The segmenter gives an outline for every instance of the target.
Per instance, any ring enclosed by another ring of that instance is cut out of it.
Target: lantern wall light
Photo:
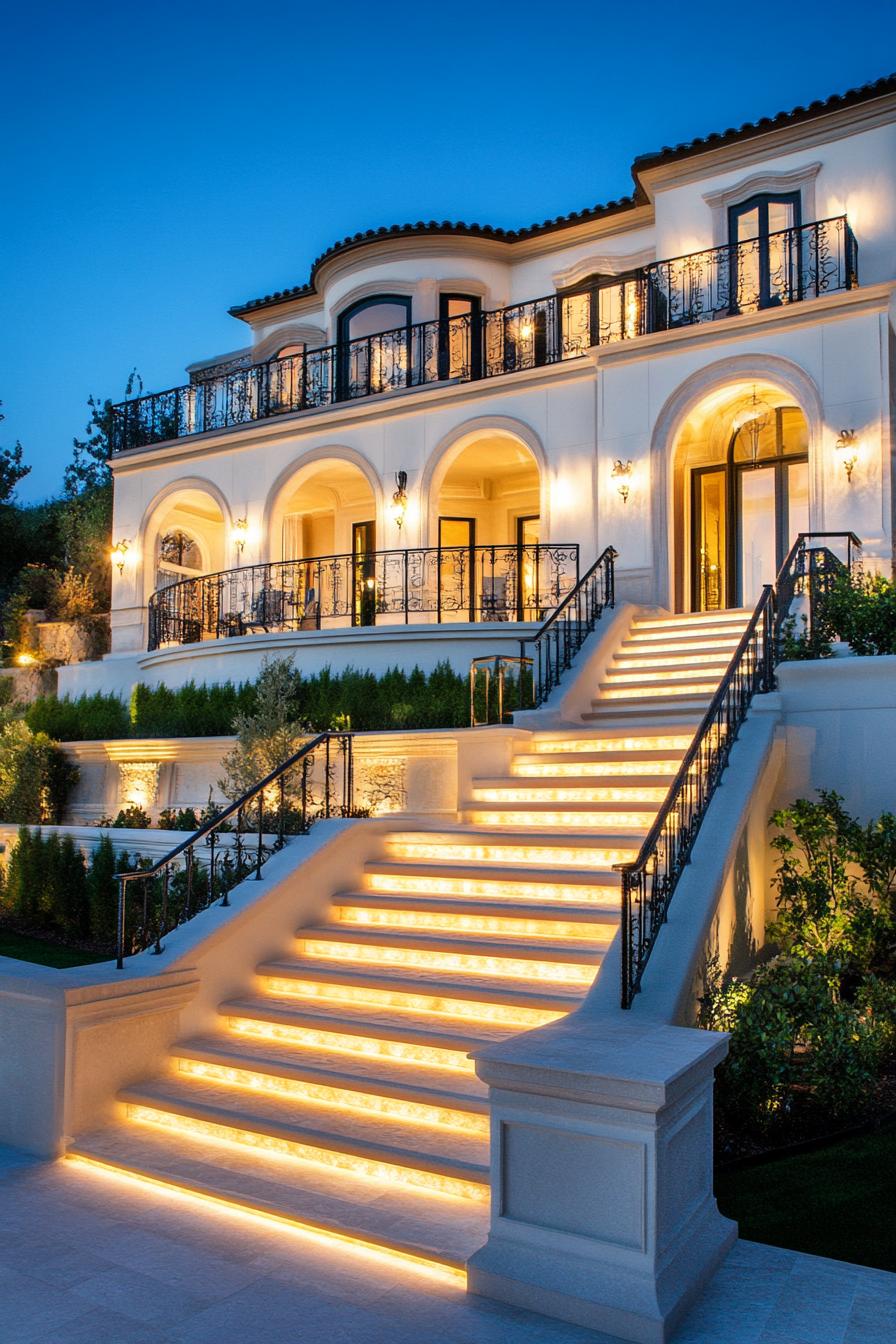
[[[851,483],[853,471],[858,459],[858,435],[854,429],[841,429],[835,444],[835,449],[846,473],[847,481]]]
[[[633,465],[631,460],[624,461],[617,458],[614,462],[610,478],[617,482],[616,488],[624,503],[627,503],[630,494]]]
[[[124,570],[127,554],[130,548],[129,540],[122,538],[113,545],[110,551],[110,560],[117,566],[119,574],[122,575]]]
[[[233,538],[236,549],[242,556],[249,534],[249,527],[247,517],[242,517],[235,521],[233,527]]]
[[[392,497],[391,509],[393,518],[397,528],[400,532],[405,521],[408,503],[408,497],[406,492],[407,478],[407,471],[401,470],[396,473],[396,489]]]

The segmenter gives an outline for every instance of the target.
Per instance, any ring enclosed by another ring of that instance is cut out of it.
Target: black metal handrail
[[[253,872],[260,881],[263,863],[283,846],[290,835],[307,833],[315,819],[353,815],[353,734],[327,731],[304,743],[299,750],[236,800],[221,810],[152,866],[117,874],[119,886],[116,938],[117,968],[122,969],[125,955],[151,947],[160,954],[164,935],[221,898],[221,906],[229,905],[229,891]],[[142,899],[135,914],[128,906],[128,887],[142,883]],[[233,835],[231,844],[223,844],[223,835]],[[205,848],[204,860],[197,852],[199,845]]]
[[[795,302],[850,288],[857,283],[857,244],[845,214],[753,239],[653,263],[625,277],[597,281],[570,292],[551,294],[498,309],[423,322],[242,367],[188,384],[123,402],[112,407],[111,451],[117,453],[169,440],[379,394],[452,381],[461,382],[503,375],[579,357],[595,346]]]
[[[330,622],[373,625],[380,621],[490,622],[537,621],[559,604],[578,581],[579,549],[576,544],[511,544],[505,545],[398,549],[257,564],[181,580],[156,591],[148,602],[148,649],[262,632],[317,629]]]
[[[680,876],[687,864],[713,794],[728,763],[730,752],[756,692],[773,690],[782,637],[795,597],[807,597],[807,633],[811,633],[818,596],[827,590],[834,575],[861,564],[861,543],[854,533],[800,533],[772,585],[766,585],[747,626],[635,860],[613,866],[621,875],[621,1007],[631,1008]],[[809,546],[809,540],[837,540],[846,543],[846,564],[827,546]]]
[[[530,662],[532,669],[532,704],[535,708],[543,703],[560,680],[563,672],[571,667],[572,661],[595,626],[604,609],[615,607],[615,560],[619,552],[609,545],[532,637],[520,641],[520,656]]]

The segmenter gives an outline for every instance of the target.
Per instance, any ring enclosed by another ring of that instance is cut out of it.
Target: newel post
[[[469,1290],[641,1344],[664,1344],[736,1238],[736,1225],[719,1214],[713,1195],[712,1134],[712,1073],[728,1049],[725,1035],[639,1021],[628,1014],[589,1019],[581,1013],[481,1051],[475,1056],[477,1073],[490,1086],[492,1143],[492,1207],[489,1240],[467,1263]]]

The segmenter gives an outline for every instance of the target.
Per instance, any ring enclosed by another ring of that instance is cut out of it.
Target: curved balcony
[[[112,407],[111,449],[113,454],[166,441],[399,390],[496,377],[580,357],[592,347],[794,303],[851,288],[857,283],[857,243],[844,215],[753,239],[651,264],[628,274],[495,310],[426,322],[243,367],[185,386],[129,400]]]
[[[578,582],[579,549],[577,544],[508,545],[390,550],[264,563],[183,580],[154,592],[148,603],[148,650],[253,634],[353,626],[542,621]]]

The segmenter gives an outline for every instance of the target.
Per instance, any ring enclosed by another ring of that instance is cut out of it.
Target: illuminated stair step
[[[530,943],[514,938],[495,935],[488,939],[471,936],[383,930],[349,929],[335,925],[325,931],[305,933],[297,939],[300,956],[319,962],[336,962],[341,966],[370,967],[376,970],[397,968],[479,977],[589,986],[610,939],[596,943],[571,942],[553,943],[546,940]]]
[[[424,895],[464,898],[482,898],[501,902],[538,901],[562,907],[569,903],[587,903],[602,909],[617,909],[619,902],[618,875],[608,869],[604,874],[571,870],[559,882],[554,869],[504,868],[496,875],[483,875],[479,864],[419,864],[379,861],[365,865],[365,885],[371,894]]]
[[[658,696],[664,702],[686,700],[700,698],[711,698],[718,688],[718,680],[704,680],[679,683],[672,682],[661,686],[637,682],[625,683],[601,684],[599,696],[592,701],[592,705],[596,706],[607,701],[630,701],[639,700],[654,701]]]
[[[639,785],[643,782],[644,788],[667,787],[680,765],[680,759],[642,761],[619,762],[607,761],[597,755],[590,757],[583,752],[580,758],[572,756],[565,759],[558,754],[554,757],[514,758],[511,778],[528,782],[543,780],[549,787],[554,781],[561,785],[581,780],[583,784],[595,781],[619,782],[624,779],[637,780]]]
[[[720,626],[737,626],[744,627],[752,614],[747,608],[731,608],[715,612],[696,612],[662,616],[637,616],[632,623],[632,629],[658,629],[663,630],[679,628],[705,629]]]
[[[532,805],[503,809],[465,809],[462,818],[478,826],[512,828],[522,826],[531,827],[535,830],[546,827],[554,831],[575,832],[589,835],[605,826],[611,826],[615,832],[623,833],[633,841],[644,837],[655,817],[655,810],[649,813],[606,813],[571,803],[563,810],[549,810]]]
[[[251,1151],[210,1145],[194,1136],[123,1123],[79,1137],[69,1152],[73,1167],[99,1182],[127,1183],[136,1202],[141,1197],[141,1179],[154,1184],[142,1186],[153,1199],[165,1192],[172,1198],[198,1200],[217,1217],[231,1216],[237,1226],[246,1214],[271,1220],[269,1225],[295,1231],[295,1249],[300,1255],[303,1244],[338,1247],[360,1274],[371,1272],[379,1263],[405,1269],[411,1282],[417,1273],[456,1282],[463,1291],[465,1261],[488,1237],[488,1207],[476,1201],[439,1199],[398,1186],[386,1187],[371,1201],[368,1183],[345,1172],[295,1165],[286,1182],[281,1167],[274,1169]]]
[[[712,672],[721,676],[730,662],[728,651],[723,649],[713,653],[686,652],[648,651],[636,648],[627,651],[622,649],[615,654],[609,672],[610,676],[625,672],[651,672],[666,675],[674,671]],[[737,645],[732,641],[731,654]]]
[[[401,833],[388,836],[386,846],[391,857],[414,861],[429,860],[444,862],[521,867],[571,868],[611,870],[615,864],[626,862],[636,856],[637,848],[627,836],[578,837],[574,842],[551,834],[507,833],[503,835],[489,832],[479,827],[462,832],[439,832]]]
[[[394,1122],[444,1127],[484,1137],[488,1136],[488,1105],[486,1088],[468,1075],[450,1074],[418,1064],[412,1071],[380,1059],[373,1065],[362,1060],[348,1066],[344,1056],[317,1054],[313,1061],[285,1045],[224,1036],[187,1042],[172,1050],[173,1066],[181,1077],[197,1077],[240,1091],[270,1093],[288,1098],[295,1105],[311,1104],[380,1115]]]
[[[499,933],[517,937],[595,940],[605,939],[618,922],[618,911],[601,912],[586,904],[566,907],[560,912],[539,901],[518,901],[440,897],[426,895],[373,894],[360,892],[343,894],[332,899],[332,916],[341,926],[483,933]]]
[[[350,1002],[372,1006],[403,1007],[425,1015],[462,1017],[468,1014],[472,1020],[512,1025],[538,1025],[575,1007],[583,996],[584,987],[549,981],[498,984],[483,977],[405,967],[374,969],[327,963],[299,957],[266,962],[257,969],[266,992],[278,997],[293,995],[299,999],[333,1003]]]
[[[614,689],[625,686],[637,687],[644,686],[656,691],[682,684],[699,683],[710,683],[717,685],[728,665],[727,661],[717,667],[705,666],[686,668],[665,668],[628,670],[612,668],[601,686]]]
[[[160,1127],[206,1139],[211,1144],[246,1147],[282,1169],[285,1163],[330,1168],[360,1176],[377,1185],[401,1184],[436,1195],[479,1200],[487,1199],[488,1145],[482,1138],[416,1126],[412,1136],[407,1126],[381,1118],[305,1105],[300,1111],[286,1099],[242,1092],[194,1078],[163,1079],[123,1089],[118,1098],[128,1119],[136,1124]]]
[[[619,652],[623,654],[635,653],[640,657],[647,653],[659,652],[680,654],[687,652],[702,653],[727,652],[732,655],[743,634],[743,628],[731,633],[702,634],[690,629],[665,634],[651,631],[630,634],[620,647]]]
[[[502,804],[517,803],[587,803],[609,808],[625,802],[634,806],[663,802],[667,792],[667,785],[628,784],[598,785],[591,783],[555,783],[547,776],[526,784],[505,780],[475,780],[472,790],[472,800],[477,803],[493,802]]]
[[[692,738],[679,731],[659,735],[656,731],[635,735],[629,730],[619,729],[612,735],[597,736],[593,733],[574,736],[534,736],[535,757],[562,755],[583,755],[610,759],[648,759],[671,752],[684,752],[690,744]],[[529,754],[521,754],[525,760]]]

